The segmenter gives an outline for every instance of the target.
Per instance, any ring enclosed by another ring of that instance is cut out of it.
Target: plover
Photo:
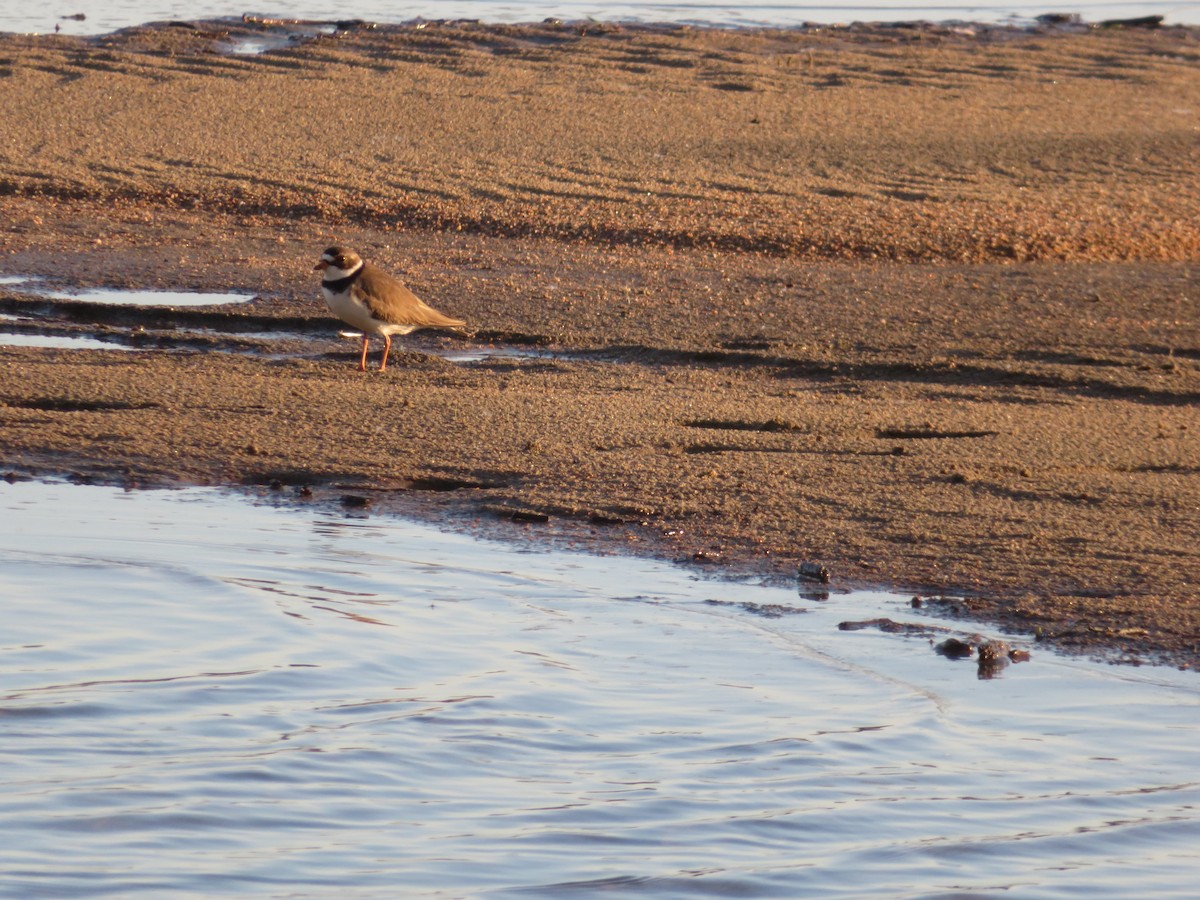
[[[445,316],[422,301],[399,281],[361,258],[355,251],[337,246],[325,250],[314,269],[323,272],[321,287],[323,296],[331,311],[346,323],[362,331],[362,353],[358,370],[365,371],[370,334],[382,336],[385,343],[380,370],[385,370],[391,346],[391,335],[404,335],[421,328],[456,328],[465,325],[464,321]]]

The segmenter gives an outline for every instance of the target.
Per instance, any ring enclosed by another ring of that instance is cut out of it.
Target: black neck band
[[[323,280],[321,286],[336,293],[341,293],[357,280],[363,269],[361,265],[357,270],[339,279],[333,280]]]

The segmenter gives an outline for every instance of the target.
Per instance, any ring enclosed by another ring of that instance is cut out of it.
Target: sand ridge
[[[686,28],[585,30],[562,26],[496,27],[446,24],[347,31],[255,58],[216,53],[225,32],[215,27],[134,29],[97,41],[8,37],[0,41],[9,127],[0,161],[0,190],[67,197],[144,198],[156,203],[390,225],[775,252],[812,258],[956,259],[1193,259],[1200,251],[1194,169],[1198,42],[1193,29],[1042,34],[990,29],[972,37],[945,30],[735,32]]]

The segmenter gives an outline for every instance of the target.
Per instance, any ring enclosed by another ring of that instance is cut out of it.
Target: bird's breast
[[[322,285],[322,293],[327,304],[331,311],[345,323],[366,332],[379,333],[382,323],[374,318],[365,304],[355,296],[353,291],[349,288],[338,292]]]

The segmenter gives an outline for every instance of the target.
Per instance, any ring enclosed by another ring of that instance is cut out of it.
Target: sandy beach
[[[834,589],[869,585],[958,598],[962,615],[1077,651],[1123,660],[1200,665],[1200,32],[1187,28],[1030,31],[892,27],[775,31],[457,24],[347,29],[254,57],[230,54],[234,41],[290,26],[171,24],[94,39],[0,36],[0,91],[7,117],[0,145],[0,275],[42,276],[42,286],[238,291],[253,301],[209,309],[132,309],[36,298],[26,286],[0,284],[4,331],[102,338],[112,351],[0,346],[0,465],[14,477],[60,475],[147,486],[181,483],[253,485],[296,503],[347,502],[518,536],[678,559],[711,572],[793,579],[804,561],[828,566]],[[400,338],[386,372],[356,372],[356,350],[321,301],[312,264],[330,243],[351,245],[471,331]]]

